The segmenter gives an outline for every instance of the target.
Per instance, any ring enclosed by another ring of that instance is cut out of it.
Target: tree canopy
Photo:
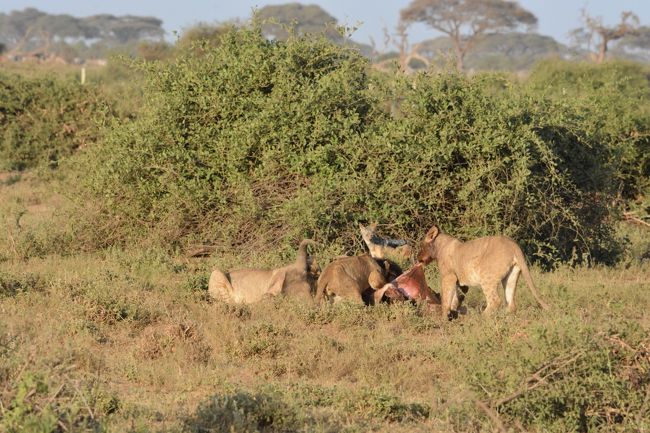
[[[642,62],[650,62],[650,26],[642,26],[635,29],[634,33],[629,34],[620,39],[618,43],[613,48],[611,52],[615,57],[620,57]]]
[[[401,20],[407,23],[420,22],[450,37],[452,42],[458,71],[465,67],[463,61],[465,56],[476,44],[480,38],[487,34],[513,30],[521,26],[534,26],[537,22],[536,16],[513,1],[497,0],[413,0],[406,8],[401,11]]]
[[[584,45],[590,52],[592,49],[592,43],[596,43],[595,51],[590,53],[590,57],[597,63],[602,63],[605,59],[611,42],[622,39],[627,36],[632,36],[636,34],[639,23],[639,19],[637,15],[628,11],[621,12],[621,21],[616,26],[609,26],[605,25],[601,17],[591,17],[584,9],[582,13],[584,26],[572,31],[572,35],[575,41],[580,45]]]
[[[258,10],[256,16],[265,22],[263,26],[263,31],[266,37],[279,40],[286,40],[288,36],[285,26],[293,27],[298,34],[317,33],[325,32],[327,37],[333,40],[338,40],[342,38],[332,27],[337,24],[337,19],[317,5],[304,5],[300,3],[288,3],[277,5],[268,5]]]
[[[180,36],[176,43],[176,47],[182,50],[192,49],[199,50],[209,47],[215,47],[219,45],[223,36],[236,25],[232,23],[230,24],[226,23],[218,24],[199,23],[184,30]],[[205,47],[193,46],[200,41],[205,45]]]
[[[643,27],[636,28],[634,32],[629,34],[622,38],[619,44],[620,45],[634,49],[650,50],[650,26],[641,26]]]

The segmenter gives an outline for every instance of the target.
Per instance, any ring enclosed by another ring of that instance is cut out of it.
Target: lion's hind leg
[[[208,286],[208,294],[214,299],[232,302],[238,302],[239,300],[235,298],[234,290],[227,275],[216,268],[210,275]]]
[[[508,312],[512,313],[516,310],[515,297],[516,288],[519,277],[521,272],[521,268],[517,265],[513,265],[509,273],[503,278],[502,283],[505,289],[505,298]]]
[[[494,281],[490,281],[482,284],[482,288],[484,293],[486,297],[487,305],[484,314],[489,315],[493,314],[499,307],[501,303],[501,299],[498,293],[499,280]]]
[[[457,290],[455,291],[453,296],[451,310],[454,311],[458,311],[464,300],[469,289],[469,288],[470,287],[466,286],[457,285]]]
[[[457,292],[456,294],[458,280],[455,275],[444,275],[441,281],[441,312],[443,320],[447,319],[450,320],[457,318],[457,312],[455,309],[458,305]]]

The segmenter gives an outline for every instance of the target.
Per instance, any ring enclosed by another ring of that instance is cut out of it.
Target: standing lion
[[[485,294],[487,302],[485,313],[490,314],[497,310],[502,302],[498,292],[499,283],[505,287],[505,298],[508,311],[515,311],[515,294],[518,277],[522,274],[534,297],[543,309],[548,309],[548,305],[542,300],[533,282],[522,251],[515,241],[505,236],[495,236],[483,237],[463,242],[441,231],[434,225],[423,238],[417,260],[425,265],[435,260],[438,265],[441,278],[442,312],[443,317],[453,318],[460,303],[456,289],[461,288],[465,293],[470,286],[480,286]]]

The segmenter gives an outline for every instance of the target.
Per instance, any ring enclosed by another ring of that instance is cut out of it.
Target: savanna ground
[[[650,267],[648,263],[612,267],[562,268],[550,273],[532,270],[539,289],[554,307],[548,313],[538,309],[522,281],[518,291],[519,309],[513,316],[501,313],[490,319],[479,314],[485,300],[479,290],[470,290],[467,315],[449,323],[412,305],[400,304],[361,308],[345,304],[311,307],[280,299],[251,306],[230,306],[208,300],[205,289],[213,259],[185,259],[156,250],[107,249],[101,252],[66,255],[38,254],[39,237],[63,200],[49,186],[28,173],[2,175],[0,210],[9,251],[3,251],[0,266],[0,431],[160,431],[164,432],[251,431],[442,431],[466,432],[489,431],[648,431],[650,427],[650,312]],[[641,242],[647,234],[642,228],[626,226],[629,235]],[[429,283],[437,289],[434,267],[428,270]]]

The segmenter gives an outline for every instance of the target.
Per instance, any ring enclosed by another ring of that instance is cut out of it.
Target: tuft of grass
[[[46,282],[37,274],[28,273],[14,274],[4,272],[0,272],[0,298],[5,297],[10,297],[15,296],[21,293],[25,293],[31,291],[42,291],[46,290]]]

